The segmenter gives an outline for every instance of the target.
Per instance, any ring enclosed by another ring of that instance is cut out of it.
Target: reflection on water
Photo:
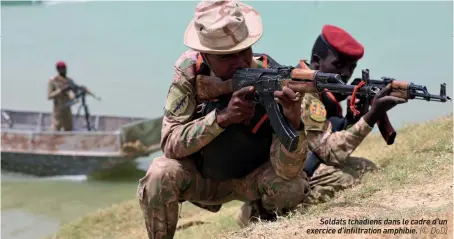
[[[1,214],[2,218],[1,223],[2,229],[1,238],[16,239],[38,238],[52,234],[57,230],[61,224],[65,224],[96,210],[124,201],[134,199],[138,181],[144,174],[152,158],[161,153],[157,152],[149,157],[136,160],[136,161],[108,171],[88,176],[83,175],[77,176],[65,176],[38,178],[31,176],[2,171],[1,179],[2,205]]]

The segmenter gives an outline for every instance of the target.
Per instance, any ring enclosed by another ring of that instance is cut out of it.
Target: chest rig
[[[266,112],[262,105],[256,104],[253,118],[246,124],[232,124],[225,128],[225,130],[206,146],[192,156],[199,171],[205,178],[221,181],[240,178],[244,177],[259,167],[269,159],[273,131],[269,122],[265,116]],[[204,116],[214,110],[221,110],[227,107],[232,95],[223,95],[217,99],[208,101],[199,101],[195,118],[199,118]],[[207,65],[203,64],[201,56],[199,54],[196,66],[196,75],[210,75],[211,71]],[[264,67],[266,67],[266,62],[263,63]]]

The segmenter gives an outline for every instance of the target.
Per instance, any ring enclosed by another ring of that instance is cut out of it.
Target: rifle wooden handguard
[[[313,81],[315,77],[315,73],[318,71],[313,70],[297,68],[296,68],[292,70],[291,75],[292,79],[306,80],[310,80]]]
[[[409,97],[409,92],[408,90],[409,82],[401,81],[392,81],[391,85],[392,89],[392,91],[389,95],[404,99],[408,99]]]

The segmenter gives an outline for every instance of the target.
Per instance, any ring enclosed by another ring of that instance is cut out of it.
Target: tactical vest
[[[201,174],[206,178],[221,181],[240,178],[244,177],[259,167],[269,159],[273,130],[269,122],[265,116],[266,112],[262,105],[256,104],[254,115],[248,124],[233,124],[226,127],[224,131],[202,149],[191,156],[195,161],[196,166]],[[225,95],[214,100],[197,102],[198,108],[203,110],[197,112],[195,118],[201,117],[216,109],[221,110],[227,107],[230,99],[232,95]],[[196,71],[195,75],[209,75],[211,71],[207,65],[203,63],[200,53],[196,65]],[[267,56],[262,54],[263,63],[263,67],[267,69]]]

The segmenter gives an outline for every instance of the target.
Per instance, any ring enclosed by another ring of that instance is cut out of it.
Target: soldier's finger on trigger
[[[244,87],[238,91],[238,96],[241,96],[242,98],[246,98],[246,96],[254,91],[254,87],[252,86],[246,86],[248,87]]]
[[[292,99],[296,98],[296,93],[294,91],[287,87],[283,87],[283,94],[289,98]]]

